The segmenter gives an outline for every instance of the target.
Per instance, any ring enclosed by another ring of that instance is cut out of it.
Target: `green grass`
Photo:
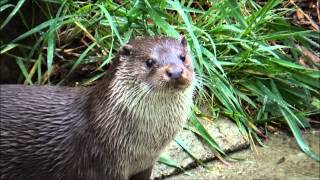
[[[319,114],[320,80],[319,64],[313,63],[313,69],[302,66],[297,63],[304,53],[295,45],[301,45],[318,57],[320,53],[320,33],[291,25],[284,14],[288,12],[294,12],[293,8],[282,8],[280,0],[271,0],[262,6],[251,0],[246,1],[224,0],[213,3],[207,3],[200,1],[196,4],[191,1],[125,1],[120,5],[111,1],[98,1],[94,3],[75,1],[52,1],[42,1],[47,3],[48,7],[42,7],[47,14],[48,20],[36,26],[28,26],[29,30],[10,42],[1,42],[1,53],[14,57],[27,84],[64,84],[65,79],[60,79],[53,75],[55,63],[64,63],[68,70],[67,79],[81,65],[92,65],[96,68],[89,77],[78,83],[82,85],[89,85],[103,75],[103,68],[109,63],[119,47],[133,37],[163,35],[177,37],[181,31],[188,37],[188,41],[193,54],[198,80],[195,104],[196,113],[192,117],[190,122],[191,130],[199,135],[214,149],[217,155],[224,154],[202,125],[197,121],[198,115],[216,118],[223,116],[228,117],[234,121],[245,138],[253,145],[254,139],[259,139],[264,132],[263,127],[274,122],[288,125],[302,150],[313,159],[320,160],[319,156],[311,150],[301,134],[301,130],[310,127],[308,116],[315,114]],[[0,11],[7,11],[11,12],[5,21],[0,23],[0,29],[6,26],[12,17],[16,15],[24,1],[20,0],[17,4],[13,4],[9,1],[0,2]],[[71,48],[76,55],[65,61],[58,58],[56,54],[64,55],[58,49]],[[23,44],[23,40],[30,36],[35,37],[36,41],[32,46]],[[21,57],[11,53],[12,49],[18,49],[28,53]],[[59,7],[56,13],[46,9],[53,4]],[[210,111],[205,113],[201,111],[202,107],[209,107]],[[26,14],[20,14],[21,19],[25,18]],[[38,2],[34,1],[35,7],[39,7]],[[85,46],[77,50],[80,45]],[[46,51],[41,50],[45,47]]]

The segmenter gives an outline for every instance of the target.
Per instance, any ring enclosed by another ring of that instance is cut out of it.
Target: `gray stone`
[[[206,120],[200,120],[208,132],[219,145],[222,148],[224,152],[231,152],[248,146],[248,142],[244,139],[235,123],[234,123],[227,119],[221,119],[216,121]],[[215,158],[215,156],[207,145],[191,131],[185,129],[176,137],[183,141],[185,145],[189,148],[193,155],[198,159],[204,162]],[[187,169],[191,167],[195,167],[197,164],[194,159],[193,159],[174,141],[165,149],[164,153],[172,159],[180,164],[182,168]],[[160,163],[156,163],[152,175],[152,179],[157,178],[168,176],[176,173],[182,170],[180,170]]]
[[[166,180],[234,180],[232,179],[239,180],[243,179],[254,180],[258,179],[261,180],[267,180],[271,179],[282,180],[320,180],[320,163],[303,153],[296,142],[296,141],[292,135],[280,131],[273,134],[270,133],[264,143],[265,146],[261,146],[257,145],[254,152],[250,149],[246,149],[229,154],[228,156],[241,159],[240,161],[234,161],[228,166],[217,160],[206,163],[206,169],[201,166],[188,170],[188,174],[183,173],[166,178]],[[303,132],[303,136],[315,153],[319,155],[320,153],[320,131],[309,129]]]

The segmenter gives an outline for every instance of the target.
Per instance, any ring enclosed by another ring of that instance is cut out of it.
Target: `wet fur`
[[[45,86],[0,85],[0,131],[1,135],[0,148],[0,180],[16,180],[24,179],[37,180],[43,179],[62,180],[89,180],[108,179],[112,180],[141,179],[150,177],[152,167],[165,145],[169,143],[180,129],[187,118],[192,102],[193,87],[190,83],[186,89],[180,90],[166,88],[165,79],[159,71],[149,72],[143,67],[137,67],[140,60],[145,58],[147,52],[141,52],[146,46],[140,48],[136,47],[142,43],[132,41],[131,45],[135,47],[135,52],[129,56],[120,56],[115,59],[112,69],[97,85],[89,88],[72,88]],[[174,48],[180,48],[176,40],[146,39],[145,44],[153,47],[161,43],[165,43]],[[186,70],[191,72],[190,76],[194,76],[190,58],[185,66]],[[172,60],[171,53],[167,54],[161,53],[168,61]],[[165,67],[160,64],[158,68]],[[193,79],[189,79],[191,83]]]

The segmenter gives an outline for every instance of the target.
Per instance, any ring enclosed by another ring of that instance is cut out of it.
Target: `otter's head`
[[[143,86],[156,91],[168,90],[178,91],[183,90],[191,86],[195,76],[191,58],[188,50],[186,37],[182,36],[179,39],[175,39],[166,37],[156,38],[148,38],[131,40],[130,42],[122,47],[119,53],[120,66],[118,66],[118,74],[123,81],[129,84],[143,84]]]

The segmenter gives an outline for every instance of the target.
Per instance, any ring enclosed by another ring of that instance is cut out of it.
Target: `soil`
[[[196,168],[179,175],[167,178],[169,180],[185,180],[204,179],[208,180],[213,179],[260,179],[299,180],[316,180],[320,179],[320,163],[310,158],[300,150],[294,138],[282,132],[276,134],[270,135],[269,139],[265,142],[265,147],[257,147],[257,153],[255,153],[249,149],[231,154],[230,157],[243,159],[232,163],[229,167],[219,161],[215,161],[207,163],[208,169],[201,167]],[[320,130],[313,130],[304,134],[305,137],[314,151],[318,154],[320,153]]]

